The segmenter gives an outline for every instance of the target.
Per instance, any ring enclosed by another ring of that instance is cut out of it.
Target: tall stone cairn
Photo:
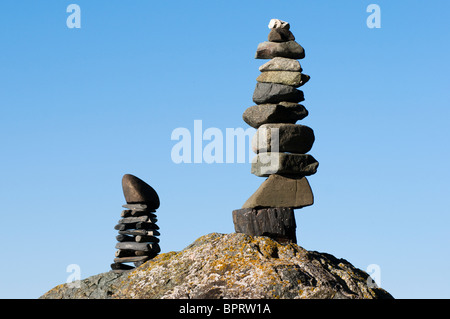
[[[233,220],[236,232],[256,236],[267,236],[282,242],[297,242],[294,210],[312,205],[314,200],[312,191],[306,177],[316,173],[319,164],[315,158],[307,153],[311,150],[315,138],[313,130],[307,126],[294,123],[308,116],[308,110],[298,102],[304,101],[304,94],[299,88],[309,81],[310,77],[302,72],[302,68],[298,60],[305,57],[304,48],[296,42],[287,22],[272,18],[269,24],[268,41],[259,43],[255,59],[271,59],[259,68],[260,72],[252,100],[257,104],[246,109],[242,119],[249,125],[257,129],[252,141],[252,149],[258,155],[252,160],[251,173],[261,177],[268,177],[251,197],[245,202],[242,208],[233,211]]]
[[[157,256],[160,251],[158,235],[160,235],[159,228],[156,224],[157,220],[155,213],[160,204],[158,195],[152,187],[140,179],[130,174],[123,175],[122,184],[123,191],[127,204],[122,206],[126,209],[121,212],[121,218],[115,228],[119,234],[116,238],[118,242],[115,247],[117,250],[115,254],[114,263],[110,265],[113,272],[118,273],[132,269]]]

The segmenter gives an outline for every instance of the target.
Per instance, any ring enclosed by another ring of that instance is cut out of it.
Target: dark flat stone
[[[253,96],[253,101],[257,104],[276,104],[280,102],[293,102],[297,103],[305,100],[303,92],[291,86],[287,85],[280,84],[274,83],[263,83],[257,82],[255,90]]]
[[[296,243],[296,224],[293,208],[263,208],[261,209],[249,208],[234,210],[233,213],[233,221],[236,233],[243,233],[252,236],[268,236],[280,242],[291,242]]]

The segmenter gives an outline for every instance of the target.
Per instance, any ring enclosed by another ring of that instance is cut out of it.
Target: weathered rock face
[[[68,289],[67,284],[58,286],[46,293],[41,298],[172,298],[295,298],[393,298],[390,294],[381,288],[371,287],[368,274],[354,267],[344,259],[338,259],[328,254],[308,251],[295,244],[281,244],[267,237],[253,237],[239,233],[225,234],[213,233],[200,238],[180,252],[171,252],[162,254],[133,270],[120,274],[105,273],[84,280],[80,289]]]
[[[122,275],[111,271],[109,272],[103,273],[89,277],[85,279],[68,284],[62,284],[55,287],[39,298],[41,299],[110,299],[117,289],[117,285],[120,284],[120,279]]]

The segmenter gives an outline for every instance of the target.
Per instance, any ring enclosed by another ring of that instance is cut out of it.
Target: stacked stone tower
[[[130,174],[123,175],[122,184],[123,191],[127,204],[122,206],[126,209],[121,212],[121,218],[115,228],[120,233],[116,238],[118,242],[115,247],[117,249],[114,261],[111,265],[112,271],[118,273],[132,269],[157,256],[160,251],[158,235],[160,235],[158,231],[159,227],[156,225],[157,219],[155,213],[160,204],[158,195],[152,187],[140,179]]]
[[[253,195],[246,201],[241,209],[233,211],[233,220],[236,232],[240,232],[256,236],[268,236],[276,239],[281,242],[296,242],[296,227],[294,209],[312,205],[314,201],[313,194],[306,177],[316,173],[319,164],[313,156],[307,154],[312,148],[315,138],[313,130],[307,126],[294,123],[308,116],[308,112],[304,106],[298,103],[304,101],[304,94],[298,88],[308,82],[310,77],[302,72],[302,68],[298,60],[305,58],[305,52],[302,46],[296,42],[288,23],[277,19],[272,19],[269,24],[270,33],[267,41],[259,44],[256,53],[256,59],[271,59],[259,68],[261,74],[256,78],[257,82],[253,97],[253,101],[257,104],[246,109],[243,115],[244,122],[258,130],[252,141],[252,149],[258,155],[252,160],[251,173],[261,177],[268,177]]]

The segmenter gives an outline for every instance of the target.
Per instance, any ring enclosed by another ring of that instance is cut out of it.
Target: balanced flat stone
[[[244,204],[242,208],[264,208],[289,207],[295,209],[312,205],[314,202],[313,194],[306,177],[298,178],[291,178],[276,174],[272,174],[265,180],[257,190]]]
[[[289,123],[293,124],[302,119],[308,116],[308,111],[303,105],[295,103],[287,102],[281,102],[277,104],[263,104],[255,105],[246,109],[243,114],[243,119],[246,123],[252,127],[257,128],[264,124],[271,123]]]
[[[261,72],[270,71],[284,71],[301,72],[302,70],[301,66],[298,60],[280,57],[275,57],[259,67],[259,71]]]
[[[135,229],[131,230],[122,230],[117,233],[125,235],[142,236],[160,236],[160,233],[156,230],[146,230],[140,229],[136,230]]]
[[[255,153],[266,152],[286,152],[304,154],[311,150],[312,147],[315,140],[314,131],[307,126],[296,124],[274,123],[262,125],[259,127],[252,139],[252,149]]]
[[[142,203],[147,205],[148,209],[155,209],[159,208],[160,204],[158,195],[154,189],[149,185],[137,177],[129,174],[124,174],[122,181],[122,186],[124,195],[127,203],[130,204],[135,204]]]
[[[280,84],[274,83],[265,83],[257,82],[255,90],[253,96],[253,101],[257,104],[275,104],[281,102],[293,102],[297,103],[299,102],[304,101],[304,97],[303,92],[291,86],[287,85]]]
[[[127,205],[122,205],[122,207],[129,209],[127,210],[131,210],[143,212],[149,211],[152,212],[156,211],[153,209],[149,209],[147,205],[145,204],[125,204]]]
[[[153,252],[160,251],[159,245],[157,244],[142,243],[132,242],[118,242],[115,247],[117,249],[129,250],[142,251],[151,251]]]
[[[115,263],[111,264],[111,266],[112,270],[130,270],[135,268],[132,266],[120,263]]]
[[[142,216],[138,217],[129,217],[123,218],[118,221],[118,224],[124,224],[133,223],[144,222],[155,223],[157,222],[157,218],[153,216]]]
[[[267,71],[262,73],[255,79],[259,82],[268,83],[275,83],[287,85],[297,87],[304,85],[309,80],[310,76],[300,73],[302,72],[282,71]]]
[[[114,229],[121,231],[133,229],[150,230],[157,230],[160,228],[154,223],[142,222],[139,222],[135,223],[131,223],[119,224],[115,225]]]
[[[132,256],[128,257],[119,257],[114,259],[114,262],[117,263],[137,262],[140,261],[146,261],[150,259],[148,256]]]
[[[258,45],[255,57],[257,59],[271,59],[275,57],[282,57],[296,59],[303,59],[305,56],[305,52],[303,47],[295,41],[279,42],[271,42],[267,41],[261,43]]]
[[[296,223],[293,209],[289,208],[266,208],[260,209],[247,208],[243,209],[234,210],[232,214],[236,233],[243,233],[252,236],[266,236],[274,239],[282,243],[296,243]]]
[[[280,174],[286,176],[286,175],[296,177],[309,176],[315,174],[319,165],[316,159],[312,156],[308,154],[300,154],[278,153],[270,152],[268,153],[260,153],[252,160],[251,173],[260,177],[267,177],[272,174]]]
[[[295,37],[289,29],[283,28],[272,28],[268,36],[268,41],[273,42],[284,42],[291,41],[295,40]]]

